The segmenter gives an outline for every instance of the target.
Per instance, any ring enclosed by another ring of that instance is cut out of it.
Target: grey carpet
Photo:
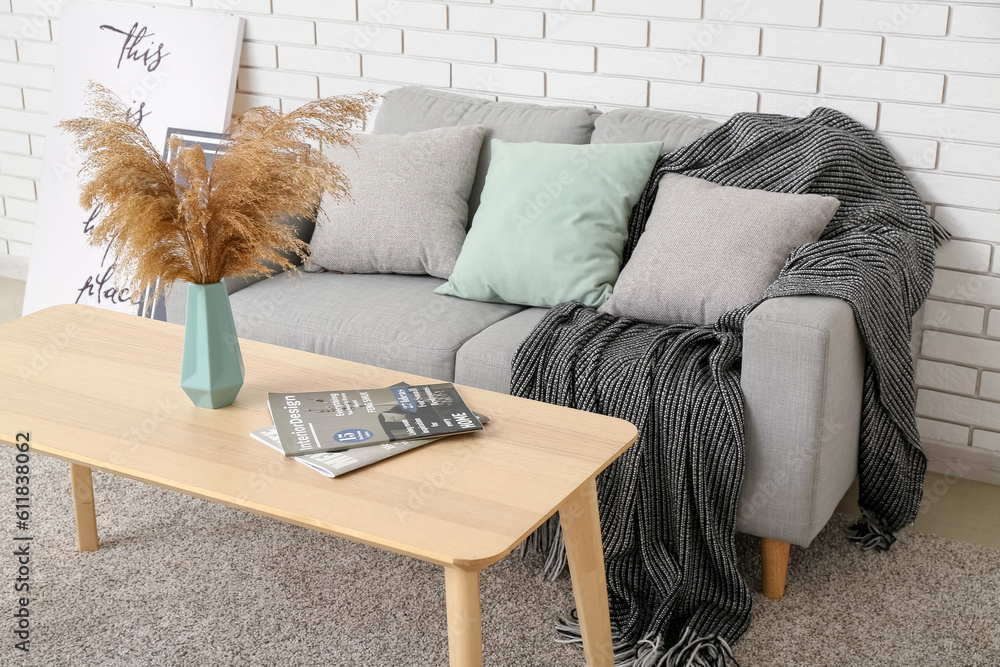
[[[67,465],[35,455],[33,461],[31,652],[25,657],[12,649],[13,559],[8,548],[15,531],[10,510],[0,514],[0,665],[132,666],[136,665],[273,666],[438,666],[447,664],[443,576],[439,568],[249,514],[100,473],[94,475],[102,549],[86,555],[77,552]],[[888,554],[863,553],[842,537],[849,518],[838,514],[809,550],[793,548],[788,593],[782,602],[769,602],[756,593],[752,626],[735,647],[742,665],[1000,665],[1000,551],[907,532]],[[511,557],[483,572],[482,584],[486,665],[580,667],[584,660],[576,649],[555,644],[552,619],[573,603],[568,578],[550,584],[541,578],[539,560]],[[0,508],[12,507],[12,452],[5,450],[0,460]],[[740,538],[740,557],[752,588],[758,588],[756,539]]]

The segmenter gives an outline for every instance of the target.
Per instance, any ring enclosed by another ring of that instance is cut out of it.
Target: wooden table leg
[[[96,551],[98,547],[98,536],[92,478],[92,470],[88,467],[70,463],[71,481],[75,512],[78,543],[78,551]]]
[[[483,667],[482,649],[482,628],[479,583],[479,571],[468,571],[446,566],[445,571],[450,667]]]
[[[614,663],[608,596],[595,479],[590,479],[567,499],[559,511],[581,631],[586,664],[590,667],[613,667]]]

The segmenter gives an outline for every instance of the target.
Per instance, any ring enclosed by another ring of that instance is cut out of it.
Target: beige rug
[[[31,643],[27,656],[13,649],[14,559],[11,555],[14,530],[12,454],[6,450],[0,460],[0,541],[0,666],[58,666],[192,665],[203,666],[438,666],[447,664],[443,575],[439,568],[112,476],[94,475],[102,549],[92,554],[76,554],[67,465],[37,456],[32,458]],[[793,548],[787,597],[779,603],[757,597],[752,628],[734,647],[743,667],[782,665],[1000,665],[1000,552],[919,534],[905,534],[889,554],[863,553],[841,538],[847,518],[838,515],[808,550]],[[573,604],[568,578],[552,584],[540,579],[538,559],[508,558],[483,573],[484,640],[487,666],[582,667],[581,652],[555,643],[551,620]],[[757,587],[756,540],[740,538],[750,585]]]

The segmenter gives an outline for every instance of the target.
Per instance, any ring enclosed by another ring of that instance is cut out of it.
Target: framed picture
[[[82,161],[71,136],[56,127],[60,121],[89,115],[86,92],[90,81],[97,81],[117,95],[128,109],[129,118],[142,128],[155,146],[160,146],[170,128],[197,128],[196,132],[187,131],[195,141],[210,143],[212,132],[224,132],[231,118],[245,20],[229,13],[91,1],[67,1],[63,8],[34,235],[24,302],[24,315],[56,304],[79,303],[131,313],[139,313],[130,288],[116,272],[116,260],[109,248],[88,245],[90,232],[100,223],[101,209],[83,210],[79,204],[80,187],[77,176]]]

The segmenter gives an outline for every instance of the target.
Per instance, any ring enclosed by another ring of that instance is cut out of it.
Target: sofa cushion
[[[816,241],[840,205],[836,198],[814,194],[796,194],[723,186],[701,179],[668,172],[662,177],[645,228],[627,264],[622,269],[612,297],[601,308],[601,312],[662,324],[684,323],[713,324],[722,314],[757,300],[778,275],[795,247]]]
[[[480,388],[509,394],[513,357],[518,347],[527,337],[549,310],[544,308],[528,308],[496,323],[470,339],[461,346],[456,357],[455,382]]]
[[[718,122],[690,115],[646,109],[617,109],[602,115],[595,120],[595,126],[590,143],[628,143],[658,141],[663,142],[662,153],[668,153],[683,147],[722,124]]]
[[[425,274],[445,278],[451,274],[465,238],[468,215],[468,202],[485,130],[481,125],[441,128],[401,135],[358,135],[356,145],[334,146],[326,149],[328,157],[340,167],[350,182],[349,197],[343,199],[328,192],[324,194],[321,207],[325,219],[312,236],[310,264],[345,273],[380,273]]]
[[[374,121],[372,134],[400,134],[442,127],[464,125],[483,125],[488,129],[481,151],[475,180],[469,199],[469,221],[471,221],[478,207],[490,160],[490,140],[495,138],[513,142],[534,142],[588,144],[594,128],[594,120],[601,113],[593,108],[569,106],[544,106],[524,103],[498,102],[419,87],[404,87],[387,92]]]
[[[630,212],[643,191],[659,153],[660,143],[577,145],[542,143],[511,143],[494,139],[492,160],[480,208],[448,282],[438,288],[437,292],[482,301],[549,307],[572,300],[595,307],[606,301],[619,274]]]
[[[238,334],[242,337],[447,381],[453,380],[456,352],[463,343],[484,329],[521,310],[519,306],[479,303],[435,294],[433,290],[444,281],[433,277],[384,274],[346,274],[324,273],[292,275],[285,273],[254,284],[231,295],[231,302]]]

